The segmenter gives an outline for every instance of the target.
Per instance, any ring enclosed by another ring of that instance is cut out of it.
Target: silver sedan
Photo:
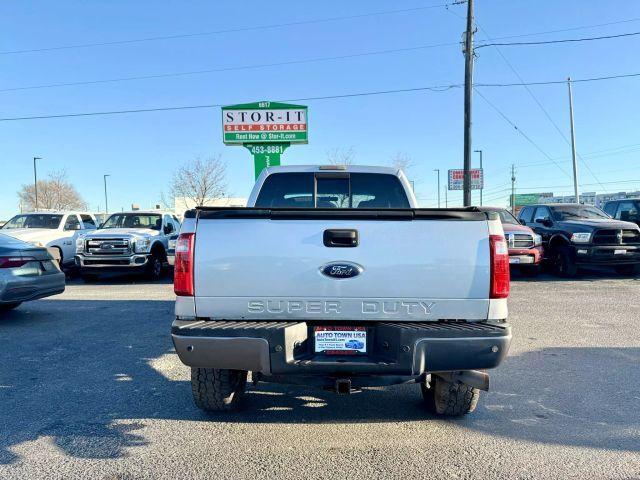
[[[0,312],[15,308],[23,302],[62,293],[65,288],[65,276],[46,248],[36,247],[31,244],[0,234]]]

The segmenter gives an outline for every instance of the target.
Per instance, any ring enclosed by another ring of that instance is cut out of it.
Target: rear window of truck
[[[256,207],[265,208],[410,208],[405,190],[397,176],[386,174],[362,173],[349,173],[345,172],[335,173],[292,172],[273,174],[266,178],[256,201]]]

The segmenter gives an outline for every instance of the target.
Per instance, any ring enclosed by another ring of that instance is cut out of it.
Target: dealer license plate
[[[614,255],[622,255],[626,254],[626,250],[624,249],[615,249],[614,251]]]
[[[318,326],[314,328],[315,350],[316,353],[321,353],[339,355],[345,355],[362,353],[366,353],[366,336],[367,332],[365,327],[342,326]]]
[[[519,264],[520,262],[520,258],[514,257],[510,257],[509,259],[509,263],[512,264]]]

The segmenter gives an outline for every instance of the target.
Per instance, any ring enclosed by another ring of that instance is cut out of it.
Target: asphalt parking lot
[[[0,478],[254,478],[640,478],[640,278],[620,278],[612,275],[592,273],[570,281],[544,276],[537,279],[513,279],[509,318],[515,329],[509,359],[491,375],[491,392],[482,396],[478,411],[462,419],[442,420],[425,413],[417,385],[371,389],[349,396],[296,387],[261,384],[249,390],[246,410],[236,415],[207,416],[196,409],[191,400],[188,369],[178,361],[168,336],[173,312],[173,294],[170,282],[148,283],[119,278],[93,284],[71,281],[63,295],[26,304],[0,319]]]

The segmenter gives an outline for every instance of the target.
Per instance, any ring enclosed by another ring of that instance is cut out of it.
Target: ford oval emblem
[[[325,265],[320,268],[320,272],[324,275],[332,278],[341,279],[351,278],[356,276],[363,272],[363,267],[357,264],[349,262],[332,262]]]

